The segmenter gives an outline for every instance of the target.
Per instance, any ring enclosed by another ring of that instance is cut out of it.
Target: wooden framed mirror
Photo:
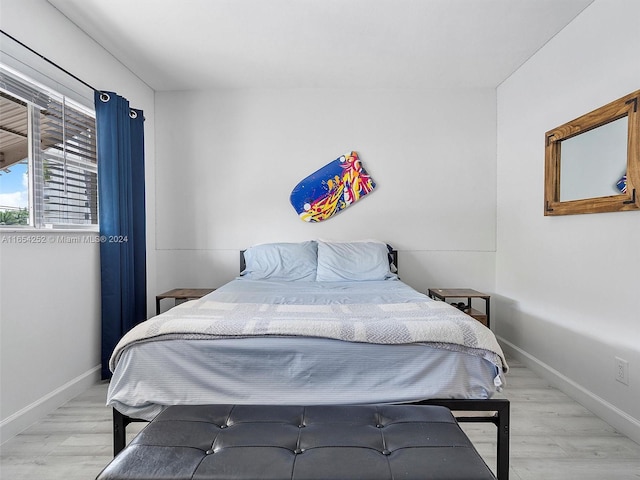
[[[635,210],[640,209],[640,90],[630,94],[547,132],[545,136],[545,215],[563,215]]]

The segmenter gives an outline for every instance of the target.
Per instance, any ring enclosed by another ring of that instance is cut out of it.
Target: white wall
[[[100,284],[98,244],[55,243],[59,240],[78,236],[73,234],[49,235],[53,242],[42,245],[14,243],[11,234],[0,232],[3,242],[0,247],[0,441],[6,440],[99,379],[100,349]],[[155,291],[154,153],[154,92],[139,80],[44,0],[3,0],[0,4],[0,28],[95,87],[115,91],[128,98],[134,107],[143,109],[145,113],[146,155],[147,160],[148,250],[149,292]],[[16,47],[2,35],[0,46],[5,59],[7,52],[39,70],[46,69],[46,63]],[[69,79],[52,69],[50,74],[64,83]],[[150,295],[149,312],[153,313],[153,301]]]
[[[640,286],[640,211],[552,217],[543,217],[544,135],[546,131],[640,88],[640,63],[636,62],[640,40],[640,3],[635,0],[597,0],[498,88],[498,194],[496,284],[496,330],[510,350],[547,378],[628,436],[640,442],[640,317],[638,305]],[[628,386],[614,380],[614,356],[628,360],[630,381]]]
[[[238,275],[238,251],[258,242],[293,241],[318,238],[339,239],[377,238],[388,242],[400,250],[401,277],[421,292],[430,287],[469,287],[492,292],[494,288],[496,183],[495,156],[495,89],[464,90],[273,90],[224,90],[156,93],[157,143],[157,232],[158,288],[218,286]],[[349,150],[357,150],[365,166],[378,185],[376,190],[353,206],[325,222],[310,225],[300,220],[289,203],[289,194],[298,181]]]

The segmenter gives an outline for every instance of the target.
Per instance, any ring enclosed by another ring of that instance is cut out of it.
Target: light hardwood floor
[[[511,369],[504,395],[511,400],[511,439],[510,480],[570,480],[613,480],[640,479],[640,445],[617,433],[614,429],[541,379],[517,362],[511,359]],[[0,447],[0,479],[5,480],[93,480],[112,457],[111,410],[104,406],[107,384],[99,384],[60,408],[38,423]],[[479,424],[462,424],[465,430],[490,467],[495,467],[495,426]],[[128,428],[131,437],[145,424],[134,424]]]

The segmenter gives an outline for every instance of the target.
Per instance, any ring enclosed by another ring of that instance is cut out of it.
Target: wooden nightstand
[[[198,299],[216,290],[214,289],[208,289],[198,288],[194,289],[190,288],[177,288],[163,293],[156,296],[156,314],[159,315],[160,313],[160,300],[168,298],[172,298],[175,300],[187,300]]]
[[[448,298],[466,298],[467,302],[462,310],[463,311],[489,328],[490,328],[490,295],[479,292],[472,289],[452,288],[434,289],[430,288],[428,291],[428,296],[434,299],[445,301]],[[476,298],[485,300],[485,313],[472,308],[472,298]]]

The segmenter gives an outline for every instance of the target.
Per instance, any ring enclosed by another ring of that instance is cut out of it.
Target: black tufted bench
[[[98,476],[96,480],[192,480],[291,480],[392,480],[428,479],[449,480],[495,480],[494,476],[457,423],[449,409],[439,406],[397,405],[371,406],[259,406],[206,405],[169,407],[147,426]]]

